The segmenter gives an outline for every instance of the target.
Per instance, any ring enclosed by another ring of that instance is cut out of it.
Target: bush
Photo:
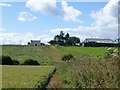
[[[13,65],[19,65],[19,61],[15,60],[13,60]]]
[[[105,53],[105,58],[109,58],[114,57],[118,55],[118,50],[113,48],[108,48],[106,52]]]
[[[67,61],[74,60],[74,56],[71,54],[67,54],[69,55],[64,55],[61,60],[63,61]]]
[[[13,59],[12,61],[11,57],[7,56],[0,56],[0,64],[5,65],[13,65]]]
[[[32,59],[28,59],[24,61],[23,65],[41,65],[35,60]]]

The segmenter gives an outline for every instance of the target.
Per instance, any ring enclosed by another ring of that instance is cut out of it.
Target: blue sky
[[[2,25],[1,30],[3,37],[3,39],[1,39],[6,41],[7,42],[1,41],[3,42],[0,42],[2,44],[25,44],[32,39],[41,39],[41,41],[45,43],[54,37],[54,35],[59,34],[59,31],[62,30],[66,33],[67,32],[68,32],[72,35],[80,37],[83,40],[88,37],[106,38],[110,38],[114,39],[117,38],[116,32],[112,30],[110,32],[114,34],[115,35],[107,35],[106,37],[102,37],[104,36],[104,32],[103,28],[99,28],[105,26],[106,24],[110,27],[104,27],[104,29],[107,28],[107,29],[112,28],[111,29],[116,26],[115,19],[117,17],[115,17],[111,14],[115,12],[108,10],[110,13],[109,17],[110,16],[106,22],[103,26],[100,26],[102,21],[103,20],[105,20],[107,16],[103,17],[105,15],[107,15],[103,12],[106,10],[107,13],[107,9],[104,9],[105,7],[108,8],[115,8],[115,4],[114,6],[111,5],[113,0],[111,0],[111,4],[110,2],[65,2],[56,2],[49,4],[47,2],[42,5],[39,3],[35,4],[37,3],[33,0],[28,0],[28,2],[14,2],[4,3],[3,7],[1,4],[2,10]],[[112,19],[114,23],[109,23],[111,20],[112,17],[114,19]],[[37,5],[41,5],[41,7],[37,7]],[[48,5],[50,7],[49,8],[46,6],[44,5]],[[15,38],[18,40],[12,40],[12,38],[15,39]],[[115,25],[113,27],[109,26],[111,25]],[[99,33],[100,31],[101,35],[99,37]],[[25,35],[28,35],[28,37],[25,37]],[[21,39],[27,39],[22,41]],[[12,37],[11,40],[8,38]],[[8,35],[9,37],[5,36]],[[96,29],[98,29],[98,30],[94,30]],[[107,31],[105,33],[109,31],[105,30]],[[100,20],[101,19],[102,17],[102,20]],[[71,7],[71,11],[70,9]],[[97,26],[98,24],[98,28]],[[89,34],[90,32],[90,36]],[[30,37],[29,35],[30,33]]]
[[[12,3],[8,3],[12,5],[11,7],[4,7],[3,10],[3,20],[2,18],[3,22],[3,27],[5,27],[8,31],[9,32],[15,32],[20,33],[29,32],[33,32],[35,34],[43,34],[49,31],[50,29],[60,27],[60,28],[69,27],[76,27],[80,25],[80,23],[72,22],[70,22],[63,20],[64,19],[60,16],[48,15],[44,15],[40,13],[36,12],[31,12],[31,10],[25,7],[26,2],[16,2]],[[89,2],[85,3],[81,2],[69,2],[69,5],[71,5],[82,12],[84,14],[79,17],[84,23],[83,24],[84,26],[87,25],[91,24],[93,21],[93,19],[89,16],[92,11],[97,11],[104,7],[106,3],[104,2],[97,2],[93,3]],[[21,22],[18,20],[17,19],[19,15],[20,12],[24,12],[22,11],[26,11],[31,13],[38,18],[37,20],[33,21],[29,21]],[[60,2],[57,3],[58,7],[62,7],[60,6]]]

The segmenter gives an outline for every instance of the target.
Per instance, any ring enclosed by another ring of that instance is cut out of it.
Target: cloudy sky
[[[55,0],[28,0],[25,2],[4,2],[0,3],[0,10],[2,10],[1,14],[0,12],[0,17],[2,17],[2,26],[0,26],[0,44],[20,44],[24,45],[25,44],[32,39],[35,40],[40,40],[44,43],[46,43],[50,40],[53,39],[54,35],[58,34],[61,30],[65,32],[65,33],[69,32],[71,36],[75,36],[80,37],[81,41],[82,41],[86,38],[106,38],[117,39],[118,35],[118,23],[117,19],[118,15],[118,3],[117,5],[118,0],[111,0],[108,2],[68,2],[64,0],[60,0],[62,1],[58,2]]]

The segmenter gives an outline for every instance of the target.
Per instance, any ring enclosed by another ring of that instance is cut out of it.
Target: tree
[[[30,42],[28,42],[28,45],[30,45]]]
[[[55,41],[59,41],[60,40],[60,36],[58,35],[57,34],[54,38]]]
[[[68,32],[65,36],[65,39],[68,40],[70,36]]]
[[[66,42],[67,45],[72,45],[73,46],[77,44],[78,43],[80,43],[80,39],[76,37],[69,37],[68,41],[67,39]]]
[[[49,43],[52,45],[56,45],[54,44],[61,45],[63,46],[64,45],[72,45],[72,46],[76,45],[80,43],[80,39],[76,37],[70,37],[69,33],[67,33],[64,37],[64,32],[62,31],[60,31],[60,35],[57,35],[53,38],[55,39],[48,42]]]
[[[56,35],[54,38],[53,42],[55,43],[53,44],[63,45],[61,46],[65,45],[65,41],[64,37],[65,39],[64,34],[62,30],[60,33],[60,35]]]
[[[58,43],[54,40],[52,40],[48,42],[49,44],[54,45]]]
[[[60,39],[63,39],[64,35],[64,32],[62,31],[60,31]]]
[[[76,43],[80,43],[80,38],[77,38],[76,36]]]

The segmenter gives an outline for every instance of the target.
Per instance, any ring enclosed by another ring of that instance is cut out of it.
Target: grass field
[[[19,60],[21,62],[25,60],[25,59],[29,59],[30,58],[36,60],[40,63],[45,65],[46,64],[52,64],[52,63],[61,61],[61,57],[66,54],[70,54],[75,55],[73,56],[77,59],[79,59],[81,55],[86,54],[90,55],[91,56],[104,56],[105,52],[108,49],[105,47],[64,47],[58,46],[60,47],[52,46],[41,46],[43,47],[37,46],[2,46],[2,53],[3,55],[7,55],[11,57],[14,60]]]
[[[44,87],[47,83],[49,78],[53,72],[55,68],[56,67],[50,66],[2,66],[2,87],[5,88],[35,88],[40,87],[40,88]]]
[[[118,88],[119,79],[118,72],[119,74],[118,63],[118,58],[108,58],[110,59],[97,58],[85,56],[84,56],[79,59],[79,60],[67,62],[57,65],[57,70],[55,75],[55,79],[54,77],[51,82],[48,86],[50,88]]]
[[[108,47],[76,47],[50,46],[2,46],[2,55],[6,55],[11,57],[14,60],[18,60],[21,62],[20,63],[27,59],[33,59],[38,61],[41,65],[42,66],[3,66],[3,79],[2,77],[3,83],[3,88],[27,88],[40,87],[44,87],[46,86],[46,82],[48,82],[48,79],[55,68],[56,68],[56,72],[48,85],[48,88],[92,88],[116,88],[118,84],[119,81],[117,77],[118,73],[118,61],[117,57],[105,58],[104,58],[106,50],[107,52]],[[75,60],[71,61],[66,61],[68,62],[61,61],[62,56],[68,54],[72,54],[75,58]],[[97,56],[102,56],[100,57]]]

